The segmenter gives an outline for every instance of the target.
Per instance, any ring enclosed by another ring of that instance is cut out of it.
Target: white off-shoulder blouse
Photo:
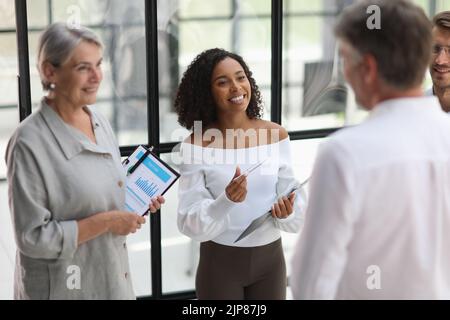
[[[234,242],[252,221],[270,210],[273,204],[282,196],[288,195],[290,190],[299,184],[294,175],[291,160],[290,139],[286,138],[276,143],[247,148],[233,149],[224,149],[203,147],[184,142],[181,147],[182,163],[180,170],[181,176],[179,185],[178,226],[182,233],[194,239],[202,242],[211,240],[217,243],[230,246],[247,247],[266,245],[280,238],[280,230],[296,233],[300,231],[303,224],[306,201],[306,195],[303,189],[296,191],[296,195],[293,213],[285,219],[278,219],[270,218],[259,228],[248,236],[235,243]],[[225,193],[225,189],[233,177],[238,164],[242,171],[265,159],[263,164],[247,176],[247,197],[242,203],[235,203],[228,199]]]

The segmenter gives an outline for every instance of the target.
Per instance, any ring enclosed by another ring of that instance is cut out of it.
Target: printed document
[[[157,156],[142,146],[139,146],[128,159],[124,161],[123,165],[127,172],[126,193],[126,210],[132,212],[142,215],[146,214],[152,199],[159,195],[163,195],[175,182],[179,178],[179,174]]]

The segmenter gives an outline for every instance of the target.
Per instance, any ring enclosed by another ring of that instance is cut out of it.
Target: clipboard
[[[169,165],[152,152],[153,148],[147,148],[141,145],[125,160],[122,164],[126,172],[126,189],[125,206],[126,210],[143,216],[147,214],[149,210],[149,206],[153,197],[164,195],[180,177],[180,174]]]
[[[235,243],[241,240],[246,237],[252,233],[261,226],[268,220],[272,217],[272,212],[270,209],[269,211],[257,218],[253,220],[250,224],[240,235],[234,242]],[[291,193],[296,191],[298,190],[306,184],[309,180],[309,178],[306,179],[306,180],[299,184],[293,187],[285,196],[288,197]]]

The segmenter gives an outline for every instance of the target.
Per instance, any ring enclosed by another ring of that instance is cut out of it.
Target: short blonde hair
[[[435,15],[433,19],[433,25],[438,27],[443,28],[450,30],[450,11],[444,11]]]

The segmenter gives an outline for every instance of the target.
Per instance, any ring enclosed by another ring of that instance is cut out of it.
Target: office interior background
[[[344,7],[358,0],[74,0],[0,0],[0,157],[0,299],[12,299],[15,250],[14,238],[8,205],[6,171],[4,156],[8,139],[21,120],[36,108],[43,94],[36,66],[36,47],[39,34],[49,24],[56,21],[80,23],[93,29],[105,44],[103,70],[105,75],[95,108],[108,117],[115,131],[124,158],[139,144],[153,145],[164,160],[177,168],[177,146],[189,133],[178,125],[173,106],[173,98],[178,84],[187,66],[198,53],[208,48],[219,47],[241,54],[251,69],[263,95],[265,111],[264,119],[280,123],[288,130],[292,141],[294,168],[298,179],[303,180],[310,175],[318,144],[329,134],[342,127],[359,123],[368,115],[354,103],[352,91],[343,80],[332,25]],[[145,299],[176,299],[195,298],[194,286],[199,244],[180,233],[176,226],[177,190],[177,184],[166,195],[166,202],[159,215],[154,215],[140,232],[128,237],[130,260],[136,296]],[[415,0],[431,18],[437,12],[450,9],[450,0]],[[282,233],[289,276],[289,263],[291,252],[298,235]],[[431,82],[428,76],[423,87],[429,87]]]

